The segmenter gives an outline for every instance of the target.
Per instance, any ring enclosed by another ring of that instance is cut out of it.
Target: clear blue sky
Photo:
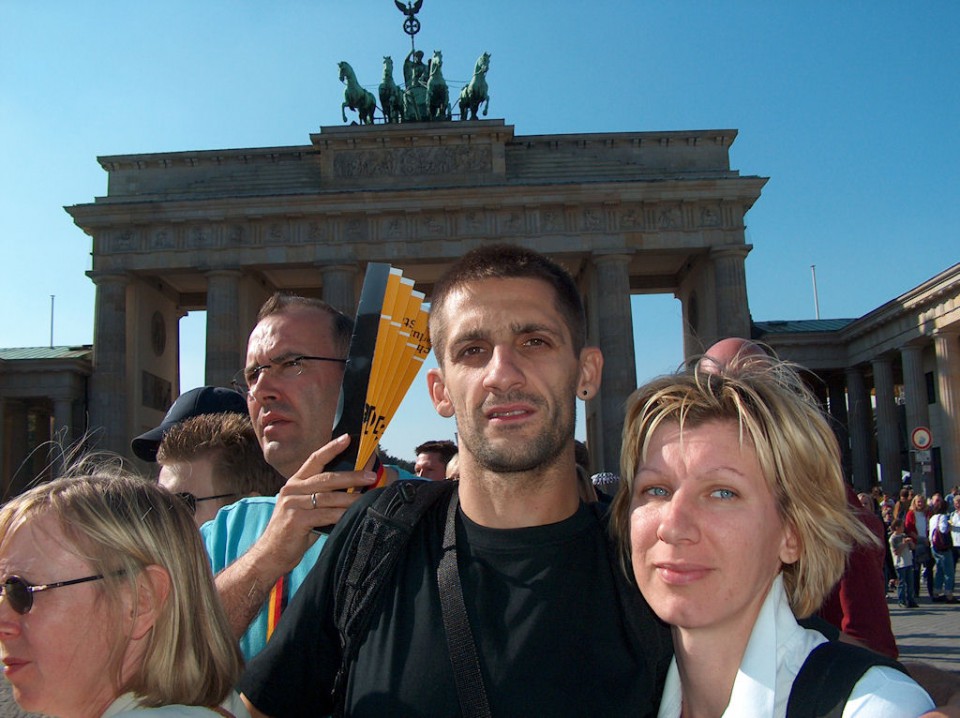
[[[816,264],[822,317],[858,317],[960,261],[960,3],[946,0],[917,3],[878,1],[823,2],[607,0],[584,2],[424,0],[418,48],[443,50],[445,76],[451,84],[468,79],[478,54],[490,51],[490,116],[514,125],[516,134],[736,128],[731,164],[743,174],[771,177],[748,219],[748,299],[756,320],[813,318],[814,308],[810,266]],[[92,342],[95,288],[83,272],[90,268],[90,240],[61,208],[106,194],[106,174],[95,161],[99,155],[306,144],[321,125],[339,125],[342,90],[335,63],[348,60],[365,86],[379,83],[383,54],[399,62],[410,46],[393,0],[242,1],[0,0],[0,235],[7,272],[1,286],[0,346],[45,346],[50,340],[50,295],[56,295],[54,342],[59,345]],[[635,298],[639,381],[674,368],[681,362],[680,305],[670,296]],[[419,379],[383,442],[390,452],[406,456],[420,439],[452,437],[453,423],[433,418]],[[201,384],[203,313],[183,319],[183,390]]]

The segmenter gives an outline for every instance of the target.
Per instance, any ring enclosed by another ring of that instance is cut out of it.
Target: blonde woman
[[[193,520],[182,501],[150,481],[118,474],[59,479],[32,489],[0,508],[0,654],[17,702],[28,711],[67,718],[110,717],[147,713],[159,716],[248,716],[232,689],[242,665],[239,651],[215,592],[210,571]]]
[[[785,716],[793,683],[809,653],[827,640],[819,633],[799,627],[796,620],[813,614],[841,575],[851,547],[876,541],[847,505],[836,440],[815,401],[791,367],[766,357],[752,356],[731,373],[718,366],[696,367],[679,375],[662,377],[637,390],[627,406],[621,467],[623,486],[614,503],[613,524],[643,595],[660,618],[671,625],[675,651],[659,712],[660,718],[738,716]],[[918,716],[934,706],[928,695],[914,681],[895,668],[873,666],[856,682],[842,715]]]

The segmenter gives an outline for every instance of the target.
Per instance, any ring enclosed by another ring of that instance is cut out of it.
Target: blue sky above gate
[[[946,1],[907,4],[891,2],[644,1],[546,2],[424,0],[417,46],[427,54],[442,49],[445,75],[452,87],[468,80],[478,54],[490,51],[490,117],[502,118],[520,134],[735,128],[740,134],[731,151],[732,166],[743,174],[771,177],[747,219],[749,301],[755,320],[801,319],[815,316],[810,265],[816,265],[822,317],[858,317],[959,261],[958,197],[960,187],[960,4]],[[83,272],[90,268],[90,240],[61,208],[106,194],[106,174],[96,162],[99,155],[306,144],[321,125],[341,125],[337,61],[348,60],[365,86],[378,85],[383,55],[392,55],[398,68],[410,45],[393,0],[243,2],[233,1],[96,2],[0,0],[0,240],[6,264],[0,346],[45,346],[50,340],[50,295],[55,295],[54,341],[57,345],[90,343],[93,330],[94,288]],[[639,381],[675,368],[681,360],[679,303],[670,296],[634,298]],[[420,439],[452,437],[453,422],[433,418],[421,377],[384,440],[387,450],[406,457]],[[203,313],[183,319],[183,390],[202,383]]]

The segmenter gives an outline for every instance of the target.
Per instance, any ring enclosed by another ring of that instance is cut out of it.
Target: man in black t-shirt
[[[448,515],[448,501],[440,500],[419,520],[374,613],[346,683],[344,713],[351,716],[458,716],[462,712],[447,642],[437,578],[448,517],[454,522],[457,572],[491,716],[655,715],[660,694],[656,665],[663,665],[671,645],[636,592],[620,592],[619,567],[611,557],[605,523],[596,509],[580,502],[574,458],[575,397],[587,401],[598,391],[603,361],[599,349],[587,346],[583,307],[573,279],[559,265],[531,251],[501,244],[470,252],[437,282],[431,304],[430,332],[439,367],[427,373],[428,388],[436,410],[444,417],[456,416],[460,451],[459,509]],[[250,664],[239,686],[253,715],[308,716],[328,714],[334,707],[331,692],[343,655],[333,615],[333,595],[349,558],[345,551],[374,493],[354,505],[331,535],[319,561],[293,601],[268,646]]]

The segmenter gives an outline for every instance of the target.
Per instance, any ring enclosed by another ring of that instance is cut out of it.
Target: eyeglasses
[[[346,364],[346,360],[338,358],[302,355],[298,355],[281,360],[275,360],[268,364],[258,365],[248,369],[244,369],[236,373],[231,383],[241,393],[249,394],[251,386],[255,385],[265,370],[271,370],[276,378],[283,379],[291,379],[302,374],[304,361],[325,361]]]
[[[72,585],[103,579],[103,574],[48,584],[34,585],[17,576],[9,576],[0,586],[0,596],[5,597],[11,608],[20,615],[25,615],[30,611],[33,605],[33,594],[39,592]]]
[[[198,502],[227,498],[236,497],[237,493],[230,493],[201,497],[197,497],[188,492],[179,492],[175,495],[180,498],[186,505],[191,514],[195,515]]]

